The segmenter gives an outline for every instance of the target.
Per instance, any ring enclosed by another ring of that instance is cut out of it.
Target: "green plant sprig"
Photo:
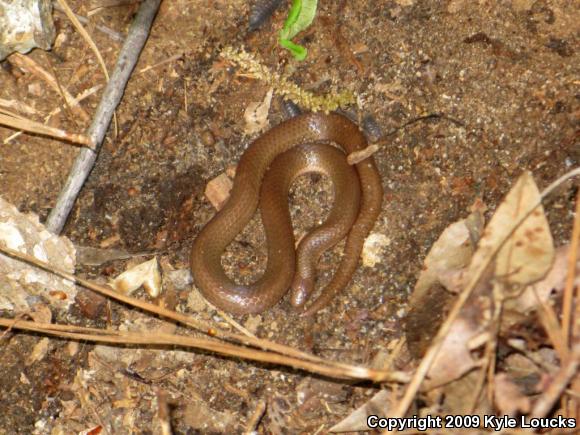
[[[313,21],[316,14],[318,0],[293,0],[288,16],[279,34],[279,42],[281,46],[289,50],[297,60],[304,60],[307,55],[307,49],[300,45],[294,43],[290,40],[303,30],[309,27]]]

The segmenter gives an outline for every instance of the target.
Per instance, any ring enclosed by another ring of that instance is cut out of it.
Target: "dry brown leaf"
[[[469,276],[480,272],[482,267],[509,236],[509,239],[498,252],[496,260],[496,277],[502,277],[504,283],[526,285],[541,279],[549,269],[553,260],[554,251],[551,233],[541,205],[531,212],[527,219],[511,234],[518,222],[532,210],[540,200],[539,192],[530,172],[524,172],[499,206],[486,228],[469,268]]]
[[[358,408],[341,421],[328,430],[331,432],[345,432],[368,431],[369,427],[367,423],[368,416],[373,415],[378,415],[383,416],[388,415],[389,410],[393,408],[393,401],[395,399],[392,392],[386,390],[382,390],[374,396],[362,406]]]
[[[554,256],[554,249],[552,235],[542,206],[538,206],[514,232],[498,254],[496,261],[496,275],[503,278],[510,284],[528,285],[544,277],[552,264]],[[488,227],[491,232],[502,233],[502,240],[505,234],[499,226],[503,226],[507,222],[517,222],[533,209],[540,200],[540,193],[534,181],[530,172],[525,172],[508,194],[494,215],[497,219],[492,218]]]
[[[233,187],[233,182],[224,172],[208,182],[206,186],[205,193],[206,198],[210,201],[214,208],[219,211],[225,204],[229,198],[231,190]]]
[[[484,205],[478,202],[469,216],[448,226],[433,245],[425,260],[423,268],[416,285],[409,304],[409,314],[406,325],[406,331],[409,349],[413,355],[423,354],[440,325],[452,296],[450,292],[456,293],[462,289],[465,271],[471,260],[475,249],[474,244],[482,230]],[[478,365],[477,361],[472,358],[469,343],[480,332],[481,306],[475,302],[468,311],[464,311],[451,327],[437,357],[434,361],[428,374],[430,387],[440,385],[461,377]]]
[[[161,277],[157,260],[158,259],[154,258],[129,269],[121,274],[113,280],[111,284],[114,289],[124,294],[130,294],[143,285],[144,288],[151,297],[155,297],[159,295],[162,288]]]
[[[462,318],[458,318],[451,327],[443,343],[440,351],[433,362],[428,374],[428,388],[445,384],[459,378],[475,368],[479,366],[479,362],[472,357],[469,347],[470,341],[478,332],[476,326]]]
[[[244,113],[244,118],[246,122],[246,125],[244,129],[245,134],[250,135],[261,132],[268,127],[268,115],[271,103],[273,93],[273,89],[270,89],[262,102],[254,102],[249,104]]]
[[[449,265],[462,265],[451,256],[461,251],[462,245],[450,246],[448,240],[455,242],[467,238],[466,229],[451,226],[445,231],[449,234],[440,238],[442,248],[434,246],[425,262],[427,269],[420,278],[417,287],[422,291],[422,286],[434,282],[466,282],[475,276],[479,276],[479,287],[468,300],[450,329],[429,371],[429,387],[446,383],[462,376],[480,364],[471,354],[472,344],[486,326],[489,319],[488,310],[492,308],[490,291],[492,283],[498,284],[498,277],[502,277],[504,283],[521,285],[536,281],[545,275],[551,264],[553,256],[553,248],[551,236],[542,208],[534,209],[540,198],[539,193],[530,173],[524,173],[517,182],[500,205],[483,233],[479,246],[466,272],[466,278],[461,279],[461,269],[455,269],[454,274],[450,275],[453,270]],[[482,276],[485,266],[490,263],[496,251],[495,269],[488,269],[488,277]],[[531,212],[530,216],[516,229],[515,225]],[[453,228],[459,228],[458,236],[453,237]],[[492,272],[497,279],[493,280]],[[446,255],[451,258],[447,262]]]
[[[508,309],[520,313],[526,314],[538,308],[539,304],[547,302],[550,298],[552,291],[559,293],[563,291],[565,283],[568,266],[567,264],[569,251],[569,245],[560,247],[556,250],[554,262],[550,270],[542,280],[527,287],[517,298],[506,301],[505,306]],[[580,259],[576,265],[576,278],[574,284],[576,286],[580,285]]]
[[[514,416],[519,413],[526,414],[530,411],[531,405],[529,397],[523,395],[517,385],[511,381],[508,375],[504,373],[495,374],[494,381],[495,404],[502,415]]]
[[[31,352],[28,356],[25,363],[26,366],[29,366],[41,360],[45,357],[48,352],[50,343],[50,339],[47,337],[43,337],[40,341],[36,343]]]
[[[471,228],[474,222],[478,224],[474,231],[480,233],[483,218],[474,219],[473,215],[481,215],[481,210],[477,209],[467,218],[456,222],[450,225],[446,228],[432,247],[424,262],[423,269],[419,277],[412,296],[411,301],[422,297],[424,292],[428,290],[431,286],[437,283],[446,284],[441,281],[448,281],[449,275],[458,272],[467,266],[471,260],[474,250],[472,239],[473,230]]]
[[[461,378],[434,390],[429,390],[426,394],[435,409],[430,413],[463,415],[470,414],[484,415],[493,413],[492,408],[484,394],[481,397],[474,409],[472,401],[467,399],[472,397],[474,393],[474,387],[477,383],[480,375],[479,371],[472,371]],[[475,434],[480,432],[473,432]]]

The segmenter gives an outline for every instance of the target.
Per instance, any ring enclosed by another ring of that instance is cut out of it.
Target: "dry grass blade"
[[[84,121],[88,121],[90,118],[86,111],[82,108],[71,94],[65,89],[60,86],[54,76],[53,76],[42,68],[28,56],[24,56],[18,53],[13,53],[9,58],[11,63],[24,70],[28,71],[44,81],[48,84],[58,93],[63,97],[67,105],[70,106],[71,110]]]
[[[568,259],[568,268],[564,293],[562,320],[562,324],[564,339],[569,343],[571,331],[576,338],[579,335],[578,326],[576,326],[576,330],[572,331],[572,312],[573,286],[575,275],[575,265],[577,260],[578,250],[580,243],[580,192],[578,192],[576,198],[576,204],[575,217],[573,226],[572,237]],[[580,294],[580,286],[576,291],[576,312],[574,317],[576,321],[575,326],[580,318]]]
[[[96,85],[84,91],[78,95],[74,99],[75,104],[87,98],[95,93],[103,87],[103,85]],[[47,115],[44,119],[45,124],[55,115],[61,112],[61,107],[57,107]],[[20,135],[23,131],[20,131],[4,139],[3,143],[5,144],[13,140]],[[91,150],[93,146],[91,143]]]
[[[241,358],[266,363],[283,365],[334,378],[345,379],[373,379],[366,375],[373,371],[354,366],[342,368],[333,367],[326,364],[315,363],[270,352],[247,348],[213,339],[184,336],[170,334],[120,331],[80,327],[68,325],[41,323],[18,320],[0,319],[0,325],[8,328],[38,332],[54,336],[72,339],[124,345],[129,344],[161,346],[176,346],[200,349],[228,356]]]
[[[77,31],[78,31],[94,53],[105,76],[107,83],[110,79],[106,65],[98,48],[88,33],[84,28],[73,11],[65,0],[56,0],[62,8],[64,12],[73,24]],[[114,114],[115,131],[118,131],[117,120],[116,115]]]
[[[14,114],[8,113],[4,110],[0,110],[0,123],[8,127],[37,134],[67,141],[75,144],[79,144],[92,149],[94,146],[89,137],[83,134],[70,133],[66,131],[52,127],[27,119],[21,117]]]
[[[556,313],[552,307],[545,302],[540,301],[540,299],[536,291],[534,289],[534,294],[538,302],[539,309],[538,311],[538,315],[542,325],[547,334],[549,339],[561,360],[567,359],[569,351]]]
[[[35,115],[38,113],[36,109],[20,101],[14,100],[8,100],[0,98],[0,106],[1,106],[22,112],[28,115]]]
[[[201,348],[228,355],[240,357],[258,361],[280,364],[302,369],[332,377],[359,379],[366,379],[378,382],[408,382],[408,376],[405,372],[377,370],[326,360],[290,347],[269,341],[232,333],[210,326],[205,322],[198,321],[188,316],[116,292],[108,288],[77,277],[64,271],[56,269],[49,265],[33,257],[5,247],[0,245],[0,252],[48,271],[108,297],[151,313],[156,314],[194,328],[210,336],[255,347],[263,350],[250,349],[237,345],[211,340],[197,342]],[[186,337],[166,335],[158,341],[148,339],[152,337],[146,334],[139,337],[132,337],[128,343],[141,344],[176,344],[193,347],[199,347],[187,341]],[[94,335],[83,337],[76,335],[72,338],[121,343],[119,332],[84,329]],[[67,334],[75,328],[65,325],[52,325],[51,328],[37,330],[53,335],[53,330],[63,331],[62,334]],[[14,320],[4,319],[2,325],[12,325]],[[100,339],[109,333],[106,338]]]
[[[266,410],[266,400],[259,400],[255,408],[247,422],[244,430],[244,434],[250,434],[255,433],[256,429]]]
[[[108,82],[109,76],[107,68],[98,48],[88,33],[84,28],[74,13],[65,0],[56,0],[62,8],[64,12],[71,21],[76,29],[78,31],[94,53]]]

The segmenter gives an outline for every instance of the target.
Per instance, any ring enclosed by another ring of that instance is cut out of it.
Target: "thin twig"
[[[14,53],[9,56],[8,60],[19,68],[29,72],[44,81],[56,91],[60,95],[61,95],[66,104],[70,106],[72,111],[84,121],[88,121],[90,118],[86,111],[76,102],[73,96],[69,93],[67,89],[61,88],[57,80],[53,75],[49,73],[31,58],[29,56],[25,56],[19,53]]]
[[[105,34],[115,41],[122,42],[124,38],[122,34],[102,25],[96,25],[95,28],[99,31]],[[88,25],[89,21],[86,17],[75,14],[76,18],[83,24]],[[57,11],[65,14],[65,12],[61,6],[57,3],[53,3],[53,8]]]
[[[80,190],[93,167],[115,110],[120,102],[129,79],[149,34],[150,29],[160,4],[160,0],[145,0],[141,5],[122,48],[119,54],[118,60],[110,80],[107,84],[96,112],[91,126],[88,131],[88,135],[96,146],[96,151],[85,149],[81,150],[72,167],[64,187],[60,193],[56,204],[48,217],[46,225],[49,230],[56,234],[60,233],[72,208]]]
[[[15,116],[11,112],[10,114],[2,113],[7,111],[0,110],[0,125],[2,125],[15,129],[54,138],[68,141],[76,145],[82,145],[92,149],[93,145],[89,137],[83,134],[70,133],[64,130],[49,126],[30,120]]]
[[[577,193],[576,200],[576,210],[572,233],[572,239],[570,245],[570,250],[568,254],[568,268],[563,296],[562,325],[565,343],[569,345],[571,332],[577,337],[578,331],[572,331],[572,307],[573,285],[575,278],[576,267],[575,267],[580,239],[580,192]],[[580,292],[580,285],[577,291],[575,320],[577,323],[580,318],[578,311],[580,308],[580,301],[578,292]]]
[[[260,399],[257,403],[245,426],[243,434],[248,435],[256,432],[256,430],[266,410],[266,400]]]
[[[87,98],[102,88],[104,86],[101,84],[92,87],[84,91],[75,97],[74,101],[77,103]],[[60,106],[52,110],[49,114],[45,116],[44,121],[45,126],[51,118],[62,111],[62,109]],[[2,143],[6,144],[13,140],[19,136],[23,133],[23,131],[19,131],[5,138]]]

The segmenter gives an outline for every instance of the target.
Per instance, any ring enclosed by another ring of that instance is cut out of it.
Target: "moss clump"
[[[273,72],[267,67],[258,61],[254,55],[242,49],[235,49],[232,47],[225,47],[221,53],[222,57],[239,65],[245,73],[265,82],[273,88],[274,92],[292,101],[302,107],[310,110],[314,112],[322,111],[326,113],[333,111],[339,108],[354,104],[356,100],[354,93],[350,91],[344,91],[333,93],[329,95],[319,96],[303,89],[279,73]]]

